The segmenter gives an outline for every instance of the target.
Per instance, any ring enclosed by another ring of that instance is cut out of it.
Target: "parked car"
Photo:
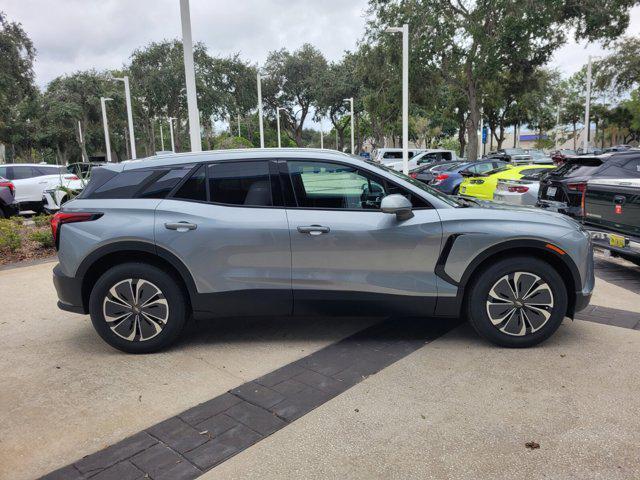
[[[492,160],[482,160],[474,162],[467,162],[453,166],[449,169],[439,172],[431,183],[431,185],[444,193],[455,195],[459,195],[460,186],[465,176],[476,176],[507,165],[505,162],[494,159]]]
[[[552,165],[524,165],[516,166],[509,164],[486,173],[471,177],[465,177],[460,187],[460,195],[488,200],[493,200],[495,191],[500,180],[515,180],[527,175],[547,171],[556,167]]]
[[[18,203],[15,200],[15,187],[12,182],[4,178],[0,177],[0,218],[8,218],[19,213]]]
[[[66,176],[66,181],[62,188],[58,185],[44,191],[42,198],[43,206],[46,213],[52,213],[58,210],[65,202],[79,194],[89,181],[92,169],[96,167],[104,165],[104,163],[98,162],[81,162],[70,164],[66,166],[66,170],[72,176]],[[73,180],[73,176],[78,177]]]
[[[449,170],[466,162],[458,161],[444,161],[442,162],[437,162],[430,164],[421,165],[410,171],[409,176],[426,184],[430,184],[434,179],[438,172]]]
[[[615,255],[622,257],[640,265],[640,159],[633,165],[638,169],[630,172],[629,177],[621,179],[598,178],[588,182],[584,205],[585,211],[584,220],[595,244],[610,251]]]
[[[410,171],[419,166],[432,164],[438,162],[449,161],[447,162],[457,161],[457,157],[455,152],[451,150],[435,149],[428,149],[411,157],[408,162],[409,169]],[[388,162],[382,162],[386,165],[398,171],[403,171],[403,160],[398,161]]]
[[[568,158],[576,156],[577,152],[575,150],[565,149],[560,149],[562,150],[557,150],[551,153],[551,158],[553,162],[557,167],[565,163]]]
[[[523,149],[519,148],[505,148],[489,153],[486,158],[491,159],[496,159],[501,160],[508,163],[516,164],[529,163],[533,162],[533,157],[529,154]]]
[[[524,151],[532,157],[532,162],[535,164],[552,164],[554,163],[550,155],[545,153],[543,150],[537,149],[528,149]]]
[[[379,148],[381,149],[376,149],[373,153],[374,160],[379,163],[386,164],[396,162],[402,160],[402,148]],[[414,149],[416,148],[408,150],[409,159],[418,154],[424,151],[424,149]]]
[[[638,167],[638,162],[640,158],[640,150],[631,149],[626,151],[612,154],[605,154],[593,157],[576,157],[569,160],[565,164],[542,177],[539,195],[538,206],[579,218],[583,217],[582,201],[586,190],[588,180],[599,178],[636,178],[632,176]]]
[[[519,179],[510,179],[498,180],[497,186],[493,197],[494,201],[516,205],[529,206],[533,206],[537,203],[541,177],[550,171],[546,169],[539,169],[533,172],[529,172]]]
[[[235,315],[400,314],[424,317],[464,315],[482,336],[499,345],[514,347],[532,346],[551,336],[564,319],[587,306],[594,284],[591,242],[581,225],[559,214],[499,207],[472,207],[469,201],[460,202],[385,166],[327,150],[305,149],[258,149],[178,154],[131,164],[115,164],[95,169],[90,182],[79,197],[67,203],[51,220],[59,261],[53,272],[61,309],[91,315],[92,324],[105,341],[121,350],[138,353],[155,351],[174,343],[189,316],[200,318]]]
[[[77,176],[72,174],[68,174],[65,167],[52,165],[32,164],[6,164],[0,166],[0,176],[12,181],[15,188],[15,198],[19,205],[20,211],[33,211],[39,213],[44,211],[43,194],[45,190],[55,189],[59,186],[70,186],[71,182],[79,180]]]
[[[542,177],[540,185],[537,206],[543,208],[578,218],[582,218],[582,199],[588,179],[592,177],[603,165],[606,157],[575,157],[566,160],[564,164]]]
[[[603,151],[605,153],[612,153],[623,152],[628,150],[632,148],[630,145],[622,144],[624,145],[618,145],[610,147],[605,148]]]

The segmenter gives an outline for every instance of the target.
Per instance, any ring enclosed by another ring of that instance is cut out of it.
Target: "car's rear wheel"
[[[549,264],[537,258],[531,257],[510,257],[497,262],[481,271],[470,286],[466,303],[466,313],[470,323],[481,336],[495,344],[507,347],[527,347],[535,345],[545,340],[555,332],[562,322],[567,312],[568,298],[566,286],[557,271]]]
[[[156,267],[145,263],[128,263],[115,266],[108,270],[98,279],[91,292],[89,306],[92,323],[99,334],[108,344],[120,350],[131,353],[150,353],[166,348],[178,338],[185,322],[187,313],[184,295],[179,283],[175,278]]]

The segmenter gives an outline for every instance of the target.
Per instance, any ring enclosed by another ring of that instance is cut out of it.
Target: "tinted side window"
[[[183,183],[173,197],[179,199],[183,199],[201,201],[206,201],[207,197],[206,186],[206,171],[205,166],[201,166]]]
[[[633,159],[625,164],[623,168],[633,173],[635,177],[640,176],[640,159]]]
[[[56,175],[61,173],[63,174],[67,173],[65,167],[45,166],[39,166],[37,167],[33,167],[33,169],[37,175],[42,175],[40,176],[49,175]]]
[[[208,168],[210,201],[216,203],[250,206],[273,206],[268,163],[264,161],[243,161],[241,162],[226,162],[210,164]]]
[[[16,180],[32,178],[39,175],[36,173],[34,173],[32,167],[28,166],[14,166],[12,167],[8,167],[8,178],[12,180]]]
[[[7,167],[4,167],[0,166],[0,177],[6,178],[8,179]]]
[[[90,194],[87,198],[98,199],[114,199],[133,198],[147,180],[148,181],[156,172],[152,170],[132,170],[122,172],[109,180]]]
[[[164,172],[158,177],[139,194],[138,197],[143,198],[165,198],[181,180],[184,176],[188,174],[192,167],[192,165],[169,170]]]

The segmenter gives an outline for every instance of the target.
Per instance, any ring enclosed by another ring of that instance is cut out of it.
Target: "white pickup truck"
[[[84,182],[78,176],[68,171],[67,167],[61,166],[37,164],[5,164],[0,166],[0,177],[4,177],[11,181],[15,188],[15,199],[19,206],[21,211],[33,211],[38,213],[57,210],[64,201],[66,193],[58,187],[65,187],[75,191],[83,190]],[[44,194],[48,191],[48,196]]]

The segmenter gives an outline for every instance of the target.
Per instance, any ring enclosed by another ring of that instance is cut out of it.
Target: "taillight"
[[[436,182],[440,182],[449,178],[449,175],[447,174],[440,174],[436,176],[435,179]]]
[[[509,192],[514,193],[526,193],[529,189],[529,187],[523,186],[509,186],[508,189]]]
[[[4,182],[0,182],[0,187],[8,187],[12,194],[15,194],[15,187],[13,183],[9,181],[2,181]]]
[[[413,172],[409,174],[410,177],[416,179],[418,175],[417,173]]]
[[[63,224],[83,222],[96,220],[103,215],[102,213],[88,212],[64,212],[58,211],[52,218],[50,222],[53,238],[57,249],[59,245],[60,229]]]
[[[581,207],[582,217],[585,218],[586,218],[586,185],[585,183],[585,187],[583,191],[582,190],[581,203]]]
[[[80,178],[75,175],[67,175],[64,177],[67,181],[68,180],[74,181],[79,180],[79,179]]]
[[[584,193],[586,190],[587,184],[584,182],[581,182],[577,183],[569,183],[567,186],[568,189],[572,191],[580,192]]]

